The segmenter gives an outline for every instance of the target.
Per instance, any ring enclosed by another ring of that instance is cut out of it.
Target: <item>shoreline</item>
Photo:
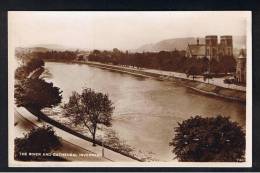
[[[71,61],[69,62],[65,61],[49,60],[45,60],[43,61],[50,62],[58,62],[65,63],[80,64],[84,64],[96,67],[103,69],[115,71],[125,73],[132,75],[143,77],[157,79],[155,80],[168,81],[175,82],[183,86],[193,90],[199,93],[207,95],[212,96],[223,98],[231,101],[235,101],[243,103],[246,103],[246,92],[244,91],[237,90],[214,85],[212,84],[202,82],[194,80],[186,79],[173,76],[165,75],[151,72],[143,71],[139,69],[134,69],[126,67],[119,66],[94,62],[86,61]]]
[[[30,114],[30,117],[28,117],[22,116],[25,118],[29,121],[34,122],[39,118],[44,122],[51,126],[55,128],[56,133],[57,133],[57,129],[61,134],[61,132],[63,133],[58,136],[61,136],[63,140],[70,141],[71,137],[69,136],[72,135],[74,140],[73,144],[74,144],[86,149],[85,147],[88,146],[87,150],[88,150],[93,153],[97,153],[96,154],[101,152],[101,147],[103,146],[106,150],[106,157],[104,157],[108,160],[115,161],[122,159],[125,161],[133,161],[142,162],[144,161],[140,159],[135,156],[125,153],[124,152],[104,144],[102,146],[102,142],[98,140],[96,140],[96,147],[92,147],[92,138],[84,135],[57,121],[51,118],[47,115],[41,111],[36,110],[32,108],[27,107],[23,107],[22,109],[28,113]],[[68,140],[64,139],[65,135],[69,135]],[[79,145],[82,144],[82,140],[87,145],[81,146]],[[21,108],[17,108],[16,110],[20,109],[21,109]],[[75,142],[79,141],[78,144]],[[23,114],[19,112],[21,115]]]

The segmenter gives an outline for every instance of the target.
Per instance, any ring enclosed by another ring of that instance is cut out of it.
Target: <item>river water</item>
[[[113,115],[112,127],[119,135],[121,139],[126,141],[126,143],[132,146],[137,150],[144,151],[152,153],[155,158],[161,161],[173,161],[172,147],[168,146],[173,136],[173,130],[177,123],[196,115],[207,116],[211,116],[222,115],[231,117],[231,120],[236,121],[241,125],[245,126],[246,105],[228,101],[224,99],[203,95],[172,82],[160,81],[154,79],[139,77],[123,73],[115,72],[94,67],[83,64],[71,64],[51,62],[47,62],[46,67],[51,74],[47,80],[53,82],[55,86],[60,87],[63,92],[63,102],[66,102],[73,91],[81,92],[83,88],[91,88],[96,91],[108,94],[114,104],[115,108]]]

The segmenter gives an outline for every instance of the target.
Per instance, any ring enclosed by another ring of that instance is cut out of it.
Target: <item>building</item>
[[[76,60],[83,61],[88,61],[88,56],[83,54],[77,54],[77,56]]]
[[[218,59],[218,37],[214,35],[210,36],[206,36],[205,39],[205,45],[206,49],[205,47],[206,52],[205,53],[205,57],[207,57],[209,59]]]
[[[219,55],[223,55],[224,57],[224,55],[233,56],[233,45],[232,36],[221,36],[220,38],[220,42],[218,52],[219,50]]]
[[[246,83],[246,51],[245,49],[241,49],[240,53],[237,59],[235,60],[237,60],[236,69],[236,78],[237,82],[242,83]]]
[[[205,44],[201,44],[199,43],[199,39],[197,39],[197,44],[188,44],[188,46],[186,50],[186,57],[201,58],[205,57]]]
[[[197,39],[197,44],[188,44],[186,51],[186,57],[192,58],[191,57],[197,58],[201,58],[205,57],[211,60],[214,59],[218,60],[219,58],[219,56],[232,56],[233,54],[233,43],[232,36],[227,35],[225,36],[221,36],[220,39],[220,43],[218,43],[218,36],[214,35],[209,35],[205,37],[205,44],[201,44],[199,43],[199,39]]]
[[[88,57],[90,53],[88,52],[81,52],[77,54],[77,60],[82,61],[88,61]]]

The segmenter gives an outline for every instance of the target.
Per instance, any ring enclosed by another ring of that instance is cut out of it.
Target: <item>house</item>
[[[88,57],[90,53],[88,52],[81,52],[77,54],[77,60],[82,61],[88,61]]]

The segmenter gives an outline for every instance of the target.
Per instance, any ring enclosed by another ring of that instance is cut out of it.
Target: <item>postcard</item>
[[[8,79],[9,167],[252,167],[252,28],[250,11],[8,11]]]

